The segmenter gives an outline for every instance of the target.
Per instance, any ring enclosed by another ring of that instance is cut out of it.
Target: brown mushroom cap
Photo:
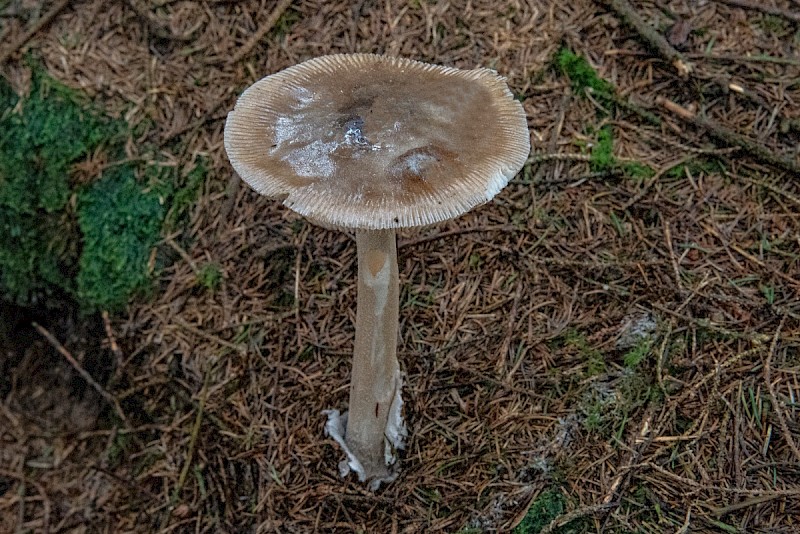
[[[490,69],[461,70],[405,59],[369,54],[342,54],[315,58],[261,79],[243,93],[228,116],[225,128],[225,149],[234,168],[245,181],[261,194],[282,199],[286,206],[313,221],[338,228],[383,229],[425,225],[453,218],[494,197],[521,168],[531,150],[525,113],[500,76]]]

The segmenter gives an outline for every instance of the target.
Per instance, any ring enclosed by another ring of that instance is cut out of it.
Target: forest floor
[[[50,312],[6,306],[0,338],[0,532],[496,532],[787,533],[800,531],[800,3],[796,0],[736,1],[509,0],[396,1],[52,1],[0,0],[0,73],[23,99],[34,91],[38,71],[85,96],[94,108],[128,125],[121,155],[148,195],[148,168],[167,169],[187,194],[170,193],[170,212],[181,222],[165,225],[145,260],[154,287],[117,313]],[[355,318],[355,244],[351,236],[313,226],[281,205],[241,185],[224,156],[223,121],[242,90],[259,78],[312,57],[341,51],[391,54],[461,68],[490,67],[502,74],[527,113],[533,153],[522,171],[492,202],[448,223],[398,233],[401,291],[399,357],[406,380],[404,411],[410,434],[398,480],[373,493],[336,470],[342,453],[324,433],[324,409],[346,408]],[[70,169],[71,180],[91,185],[121,161],[102,142]]]

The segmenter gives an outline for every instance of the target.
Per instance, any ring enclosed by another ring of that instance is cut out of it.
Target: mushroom
[[[343,477],[353,470],[374,489],[396,476],[396,449],[402,449],[407,434],[401,411],[402,376],[397,359],[399,295],[395,229],[428,225],[453,218],[493,198],[522,167],[531,149],[526,118],[521,104],[513,98],[503,78],[490,69],[462,70],[405,59],[371,54],[340,54],[314,58],[264,78],[245,90],[226,119],[224,146],[234,170],[258,193],[281,200],[285,206],[323,227],[355,230],[358,271],[356,330],[348,413],[340,416],[338,410],[329,410],[326,431],[347,453],[339,468]]]

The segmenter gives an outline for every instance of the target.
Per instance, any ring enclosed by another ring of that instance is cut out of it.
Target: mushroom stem
[[[400,392],[402,380],[396,355],[398,332],[399,289],[395,229],[382,230],[361,230],[357,232],[358,282],[356,330],[352,377],[346,433],[346,442],[352,454],[359,460],[364,471],[362,475],[366,480],[385,479],[391,475],[388,466],[394,462],[394,448],[402,448],[405,430],[400,413]]]

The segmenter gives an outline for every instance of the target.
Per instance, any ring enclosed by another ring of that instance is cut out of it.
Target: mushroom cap
[[[265,196],[282,199],[286,206],[314,222],[335,228],[382,229],[420,226],[451,219],[494,197],[522,167],[531,150],[525,112],[496,71],[485,69],[463,70],[399,58],[369,54],[340,54],[314,58],[261,79],[244,91],[227,118],[223,142],[232,165],[246,183]]]

